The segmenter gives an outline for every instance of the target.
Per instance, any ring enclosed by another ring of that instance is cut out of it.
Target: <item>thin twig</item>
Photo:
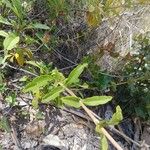
[[[102,126],[101,131],[113,145],[117,150],[123,150],[121,147],[112,137],[106,130],[106,128],[105,130]],[[82,107],[91,118],[95,124],[96,126],[99,122],[99,120],[95,118],[95,116],[91,113],[91,109],[90,111],[80,100],[80,103]]]
[[[14,143],[17,147],[19,150],[23,150],[22,149],[21,145],[17,137],[16,132],[12,124],[11,129],[12,127],[12,131],[11,135]]]
[[[141,147],[141,144],[135,141],[127,136],[126,135],[115,128],[114,127],[110,127],[110,130],[113,130],[116,134],[121,135],[124,139],[129,141],[138,146],[139,147]]]
[[[33,76],[37,77],[38,75],[31,72],[27,70],[20,68],[18,68],[8,64],[6,64],[7,67],[17,70],[24,72]]]
[[[76,65],[72,65],[64,68],[58,69],[59,71],[63,71],[77,66],[77,63]]]

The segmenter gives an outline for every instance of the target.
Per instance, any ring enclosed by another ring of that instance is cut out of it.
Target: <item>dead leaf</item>
[[[15,53],[15,59],[16,59],[18,64],[21,66],[23,66],[25,61],[24,60],[23,53],[19,52],[20,53]]]
[[[48,43],[50,40],[50,36],[49,32],[45,32],[45,33],[42,40],[44,44]]]
[[[45,124],[44,121],[35,121],[37,122],[34,121],[32,122],[26,126],[25,130],[28,135],[33,138],[35,138],[40,137],[40,136],[44,131]]]

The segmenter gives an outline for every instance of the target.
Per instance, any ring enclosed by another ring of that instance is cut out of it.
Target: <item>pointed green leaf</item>
[[[105,135],[102,135],[101,140],[101,150],[108,150],[108,142]]]
[[[7,0],[3,0],[3,3],[6,4],[6,7],[10,8],[15,14],[18,18],[23,19],[23,14],[24,12],[22,8],[23,8],[22,5],[22,1],[20,0],[11,0],[11,2]]]
[[[41,69],[41,65],[40,67],[39,62],[33,61],[26,61],[26,63],[34,66],[35,67],[39,67],[37,68]]]
[[[0,23],[7,25],[13,25],[5,18],[3,18],[0,14]]]
[[[41,29],[47,30],[51,28],[50,27],[44,24],[38,23],[34,23],[36,24],[31,24],[26,28],[30,28]]]
[[[64,91],[64,88],[62,87],[56,87],[54,88],[42,98],[42,103],[47,103],[51,101],[56,99],[60,94],[60,93]]]
[[[88,97],[90,98],[83,99],[83,103],[86,105],[90,106],[94,106],[106,104],[107,102],[111,101],[112,97],[110,96],[94,96],[92,97]]]
[[[69,85],[73,83],[77,83],[78,81],[78,79],[81,73],[83,72],[84,68],[88,66],[88,64],[86,63],[78,65],[71,73],[70,73],[66,82],[67,85]]]
[[[108,124],[111,125],[116,125],[120,123],[120,122],[123,118],[122,113],[122,111],[119,105],[118,107],[117,105],[116,110],[116,111],[113,115],[110,121],[108,121]]]
[[[8,33],[4,32],[6,31],[0,30],[0,36],[7,37],[8,35]]]
[[[16,47],[17,43],[19,43],[20,38],[18,37],[20,36],[16,36],[16,35],[12,33],[8,35],[5,39],[3,43],[5,51],[6,50],[10,50]]]
[[[47,82],[50,82],[52,79],[50,75],[42,75],[38,77],[37,77],[31,81],[31,82],[27,84],[23,90],[23,92],[27,92],[32,91],[34,93],[41,87],[45,86],[49,83]]]
[[[23,19],[23,14],[24,12],[22,8],[23,8],[22,5],[22,1],[20,0],[11,0],[13,5],[13,7],[11,7],[11,8],[17,16],[18,18]]]
[[[74,108],[79,108],[80,107],[80,103],[79,102],[80,98],[72,96],[68,96],[66,97],[62,97],[61,99],[63,103],[69,106],[76,107]]]

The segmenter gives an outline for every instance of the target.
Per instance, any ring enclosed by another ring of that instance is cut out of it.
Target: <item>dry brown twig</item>
[[[117,150],[124,150],[122,148],[112,137],[104,128],[101,128],[101,130],[102,132],[113,145]],[[99,120],[94,116],[92,111],[85,106],[82,102],[81,100],[80,103],[82,107],[86,112],[92,120],[96,126],[99,122]],[[61,86],[65,88],[65,89],[68,93],[69,95],[77,97],[73,92],[62,84],[60,83]]]

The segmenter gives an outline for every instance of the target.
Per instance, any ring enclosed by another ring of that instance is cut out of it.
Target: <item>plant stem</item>
[[[123,150],[121,147],[112,137],[104,128],[101,128],[101,130],[102,132],[113,145],[117,150]],[[93,121],[95,124],[96,126],[99,122],[99,120],[95,117],[96,113],[94,116],[94,113],[84,105],[82,101],[80,99],[80,103],[82,107],[89,116]],[[72,96],[77,97],[72,90],[69,89],[61,83],[59,83],[64,89],[65,87],[65,89],[68,93],[69,94]]]

